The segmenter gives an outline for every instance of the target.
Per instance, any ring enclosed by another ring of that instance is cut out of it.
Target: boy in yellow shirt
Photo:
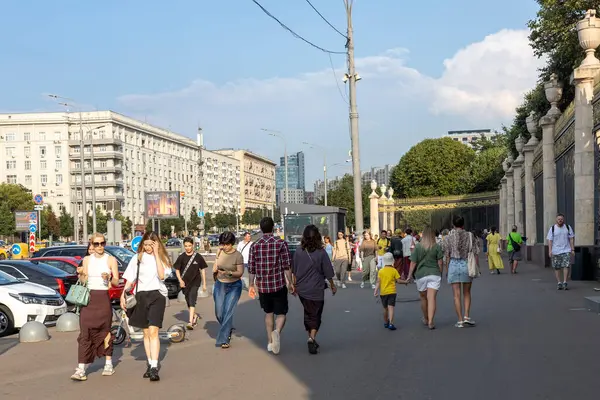
[[[399,273],[394,267],[394,261],[393,254],[388,252],[383,255],[383,268],[379,270],[374,296],[376,297],[380,295],[381,302],[384,308],[384,327],[393,331],[397,329],[393,323],[394,317],[394,310],[397,296],[396,283],[407,285],[408,280],[402,280]]]

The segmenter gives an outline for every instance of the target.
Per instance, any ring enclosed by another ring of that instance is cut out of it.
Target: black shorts
[[[186,285],[182,290],[188,307],[195,307],[197,302],[199,288],[200,287],[195,285],[189,286]]]
[[[288,292],[287,287],[284,286],[283,288],[275,292],[271,293],[259,293],[259,300],[261,307],[265,313],[269,314],[273,313],[277,315],[286,315],[288,312]]]
[[[386,307],[390,306],[394,307],[395,306],[397,294],[387,294],[389,295],[384,295],[380,296],[381,302],[384,308],[388,308]]]
[[[129,319],[129,324],[134,327],[138,328],[145,329],[151,326],[162,328],[163,321],[166,305],[166,298],[157,290],[152,291],[143,291],[136,294],[137,304],[131,312]]]

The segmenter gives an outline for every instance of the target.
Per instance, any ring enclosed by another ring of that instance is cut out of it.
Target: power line
[[[311,2],[310,0],[305,0],[310,6],[326,23],[335,31],[339,34],[346,39],[347,39],[347,36],[330,23],[318,10]]]
[[[349,104],[347,98],[347,94],[345,97],[341,89],[333,63],[332,59],[331,54],[328,54],[330,63],[334,78],[336,82],[337,88],[340,95],[346,104]]]
[[[298,34],[288,27],[278,19],[272,14],[256,0],[252,0],[265,14],[277,22],[279,25],[290,33],[295,37],[303,41],[313,47],[323,52],[331,54],[346,54],[346,52],[340,52],[328,50],[317,45],[311,42]]]

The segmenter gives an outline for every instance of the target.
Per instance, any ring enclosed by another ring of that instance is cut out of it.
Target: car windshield
[[[25,264],[25,266],[35,270],[49,276],[56,277],[62,277],[72,275],[65,271],[42,262],[32,261]],[[18,269],[18,265],[14,266]]]
[[[116,246],[110,246],[112,247],[106,249],[110,252],[111,256],[112,255],[118,259],[126,266],[134,255],[135,254],[133,251],[123,248]]]
[[[0,272],[0,285],[5,285],[16,284],[21,283],[21,282],[12,276],[1,271]]]

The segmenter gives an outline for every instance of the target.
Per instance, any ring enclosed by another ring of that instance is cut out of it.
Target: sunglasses
[[[94,247],[98,247],[100,246],[105,247],[106,245],[106,241],[101,241],[103,242],[94,242],[92,243]]]

